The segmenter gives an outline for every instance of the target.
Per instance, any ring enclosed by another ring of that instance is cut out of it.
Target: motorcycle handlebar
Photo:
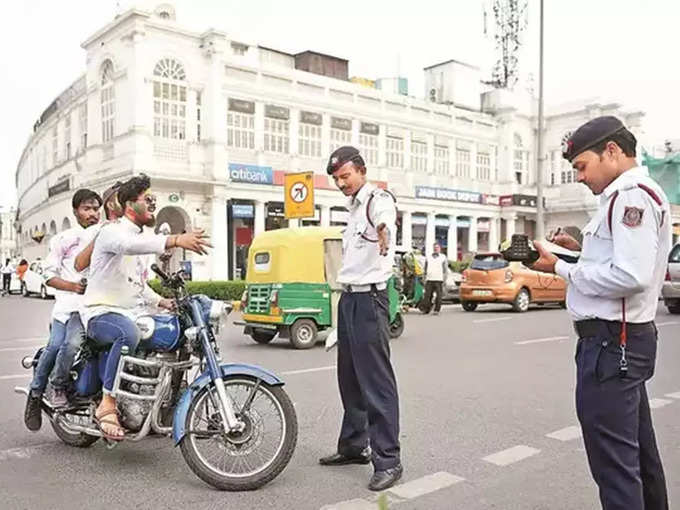
[[[154,263],[150,266],[151,270],[155,272],[162,280],[169,280],[169,276]]]

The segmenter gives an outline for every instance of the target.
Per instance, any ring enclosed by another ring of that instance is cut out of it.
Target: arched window
[[[64,231],[67,230],[71,228],[71,224],[69,218],[67,217],[65,217],[62,223],[62,229],[60,230]]]
[[[50,235],[54,235],[57,233],[57,229],[56,224],[54,220],[53,219],[50,223],[49,232]]]
[[[115,109],[115,90],[113,76],[114,70],[112,60],[105,60],[101,68],[101,111],[102,133],[102,143],[107,143],[112,140],[114,133]]]
[[[153,95],[154,103],[154,136],[169,139],[184,140],[186,136],[186,109],[187,95],[185,79],[186,75],[183,66],[173,59],[165,58],[157,63],[154,70]]]

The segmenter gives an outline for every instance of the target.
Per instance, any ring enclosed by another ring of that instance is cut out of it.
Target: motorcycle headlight
[[[228,316],[232,309],[232,304],[215,300],[212,303],[210,311],[210,322],[218,332],[222,327],[226,326]]]

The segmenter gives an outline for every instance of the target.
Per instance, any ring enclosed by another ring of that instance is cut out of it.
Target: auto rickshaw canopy
[[[326,283],[325,264],[325,240],[336,240],[341,242],[342,236],[342,227],[301,227],[280,229],[264,232],[256,236],[249,249],[246,283],[294,283],[298,282],[319,283]]]

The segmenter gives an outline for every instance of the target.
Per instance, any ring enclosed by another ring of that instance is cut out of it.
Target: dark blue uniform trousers
[[[353,293],[343,292],[338,305],[338,348],[337,371],[339,388],[344,409],[344,415],[338,443],[338,453],[354,456],[370,444],[372,451],[372,460],[375,470],[385,470],[400,465],[399,424],[399,405],[396,381],[390,359],[388,324],[388,299],[386,290],[372,290],[371,292]]]
[[[653,376],[657,346],[657,330],[653,323],[649,323],[628,334],[626,353],[628,364],[627,374],[622,378],[619,366],[621,358],[618,332],[604,321],[600,321],[596,335],[579,338],[576,353],[577,376],[576,395],[576,410],[581,425],[589,464],[593,477],[599,488],[600,499],[603,510],[657,510],[668,509],[668,504],[664,472],[655,439],[645,382]]]

